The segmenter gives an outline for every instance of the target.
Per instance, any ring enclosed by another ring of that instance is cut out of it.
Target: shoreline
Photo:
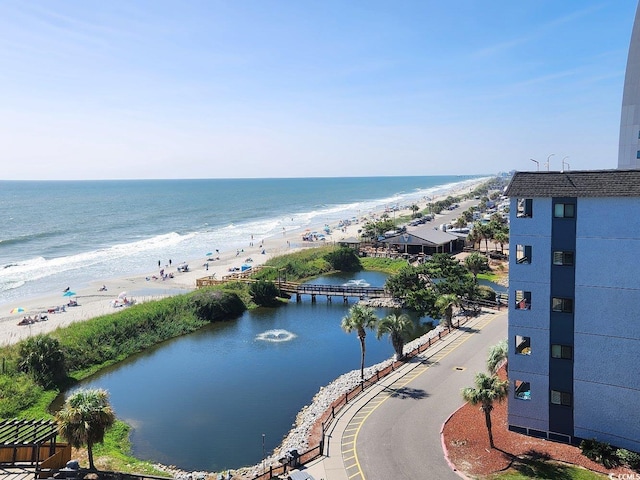
[[[357,222],[343,228],[333,228],[327,242],[322,241],[308,242],[302,241],[303,232],[290,232],[264,239],[263,244],[253,245],[239,252],[222,252],[216,260],[207,262],[206,258],[189,260],[189,272],[178,272],[176,264],[164,266],[165,272],[173,273],[173,278],[152,280],[159,272],[95,281],[85,288],[75,290],[78,307],[67,307],[64,313],[47,313],[48,320],[24,326],[16,324],[22,317],[37,314],[68,302],[69,297],[51,295],[28,300],[22,305],[27,311],[23,313],[10,315],[0,314],[0,346],[14,344],[31,336],[48,332],[99,316],[117,312],[121,307],[115,308],[110,305],[121,293],[126,292],[128,298],[140,303],[186,293],[195,290],[196,279],[213,275],[220,279],[229,273],[229,269],[241,266],[248,257],[252,259],[251,266],[263,265],[268,259],[307,248],[313,248],[327,244],[335,244],[341,240],[358,236],[358,231],[366,220],[380,217],[385,211],[376,211],[359,218]],[[275,465],[284,452],[292,449],[305,450],[309,444],[309,434],[318,415],[323,413],[326,406],[360,381],[358,369],[341,375],[327,386],[321,386],[308,405],[303,406],[296,416],[296,422],[267,459]],[[484,180],[444,192],[434,197],[429,201],[435,201],[451,196],[461,195],[485,182]],[[190,478],[194,472],[185,471],[178,467],[159,464],[150,461],[153,465],[177,478]],[[244,477],[247,473],[255,473],[261,464],[243,466],[231,470]],[[378,364],[366,368],[370,376],[390,362],[390,358]],[[413,342],[426,342],[430,335],[437,334],[437,327]],[[398,216],[411,215],[412,211],[408,208],[396,212]],[[452,212],[444,212],[435,217],[435,223],[443,216]],[[219,473],[200,472],[211,476]],[[99,291],[103,285],[107,287],[107,291]]]
[[[356,237],[364,222],[374,218],[379,218],[385,211],[371,211],[357,219],[359,223],[353,223],[343,228],[333,226],[330,234],[326,236],[327,240],[310,242],[301,240],[305,232],[291,231],[265,238],[263,242],[255,241],[239,251],[225,251],[214,256],[215,260],[210,261],[205,257],[185,261],[189,266],[189,271],[181,272],[177,270],[178,264],[174,263],[146,273],[93,281],[87,286],[76,290],[70,285],[71,290],[77,294],[72,297],[65,297],[62,288],[58,296],[50,295],[24,299],[23,303],[18,303],[12,308],[24,308],[23,312],[10,314],[10,305],[5,304],[6,309],[0,313],[0,347],[17,343],[29,337],[48,332],[99,316],[117,312],[121,307],[114,308],[111,303],[119,297],[125,297],[138,303],[164,298],[169,296],[187,293],[196,289],[196,279],[213,275],[218,279],[228,274],[230,268],[239,268],[248,258],[252,259],[251,266],[260,266],[272,257],[329,244],[335,244],[343,239]],[[484,183],[486,179],[481,180],[454,188],[432,198],[432,202],[451,196],[461,195]],[[24,317],[31,318],[41,314],[47,316],[47,321],[38,321],[25,325],[17,325]],[[173,278],[162,280],[159,276],[160,270],[173,274]],[[411,215],[411,209],[401,209],[396,212],[398,216]],[[49,311],[65,305],[65,312],[53,313]],[[70,298],[76,299],[78,306],[67,306]],[[316,231],[323,231],[324,226],[317,226]],[[102,286],[106,287],[107,291],[100,291]]]

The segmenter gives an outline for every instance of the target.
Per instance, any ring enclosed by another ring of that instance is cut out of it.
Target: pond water
[[[262,434],[265,434],[266,455],[278,446],[293,424],[297,413],[310,402],[321,386],[328,384],[343,373],[360,368],[360,347],[356,333],[346,334],[339,324],[355,300],[346,305],[336,296],[330,304],[320,295],[314,304],[307,295],[301,302],[274,309],[261,308],[247,313],[237,320],[211,325],[195,333],[167,342],[128,360],[83,382],[81,388],[106,388],[118,417],[132,425],[133,452],[136,457],[191,470],[215,471],[260,463],[262,459]],[[387,276],[377,272],[361,272],[354,275],[337,275],[318,278],[312,283],[341,284],[348,281],[382,287]],[[387,337],[377,342],[374,331],[367,335],[366,366],[372,365],[392,356],[393,350]],[[391,312],[380,308],[376,313],[381,317]]]
[[[478,279],[478,284],[488,286],[493,289],[496,293],[508,293],[508,287],[499,284],[488,280],[482,279]]]

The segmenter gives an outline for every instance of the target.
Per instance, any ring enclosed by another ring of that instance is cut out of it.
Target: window
[[[517,199],[517,217],[522,218],[528,217],[532,217],[532,199]]]
[[[515,348],[516,354],[523,355],[531,355],[530,337],[516,335],[515,340],[516,350]]]
[[[568,406],[572,406],[572,397],[571,393],[566,392],[562,392],[555,390],[551,390],[550,400],[552,404],[559,405]]]
[[[573,312],[573,299],[566,298],[562,298],[552,297],[552,311],[556,312],[571,313]]]
[[[575,218],[575,204],[556,203],[554,207],[554,217],[559,218]]]
[[[572,359],[572,347],[570,346],[555,344],[551,344],[551,354],[552,358],[565,359]]]
[[[531,398],[530,390],[530,386],[529,382],[519,380],[515,380],[514,384],[515,386],[515,394],[514,392],[515,398],[525,400],[530,400]]]
[[[519,264],[530,264],[531,262],[532,247],[528,245],[516,245],[516,262]]]
[[[574,252],[570,251],[553,251],[553,264],[563,266],[570,266],[574,265]]]
[[[515,309],[522,310],[529,310],[531,307],[531,292],[519,290],[515,290]]]
[[[635,158],[640,159],[640,150],[638,151],[637,152],[637,157]],[[640,139],[640,135],[639,133],[639,137]]]

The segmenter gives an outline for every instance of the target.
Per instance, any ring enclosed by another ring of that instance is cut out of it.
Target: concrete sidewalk
[[[341,447],[346,428],[357,413],[374,398],[389,389],[395,383],[418,366],[425,360],[433,356],[462,336],[471,334],[467,330],[484,320],[486,313],[472,319],[462,326],[463,330],[456,329],[432,346],[412,359],[365,391],[349,404],[338,412],[336,417],[325,434],[325,440],[324,455],[300,468],[314,477],[315,480],[349,480],[343,459]]]

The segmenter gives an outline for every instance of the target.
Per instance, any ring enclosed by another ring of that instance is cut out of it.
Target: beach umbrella
[[[128,292],[124,291],[122,292],[118,295],[119,300],[120,299],[122,299],[126,298],[127,294],[127,293]]]
[[[63,295],[64,297],[68,297],[76,295],[76,293],[72,291],[68,290],[70,291],[66,291]]]
[[[22,313],[26,312],[27,311],[25,308],[21,307],[15,307],[17,308],[13,308],[10,312],[11,314]]]

